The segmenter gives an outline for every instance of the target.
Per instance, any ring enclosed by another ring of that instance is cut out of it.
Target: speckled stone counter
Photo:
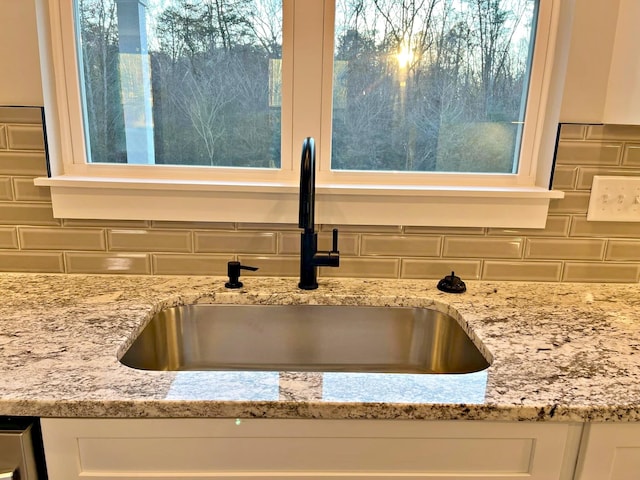
[[[311,292],[296,289],[296,279],[245,277],[243,290],[226,290],[220,277],[155,277],[23,274],[0,274],[0,415],[27,415],[49,417],[187,417],[456,419],[574,421],[639,421],[640,417],[640,285],[479,282],[467,282],[468,291],[461,295],[441,293],[432,281],[321,279],[319,289]],[[118,360],[154,313],[165,307],[191,303],[263,304],[325,304],[429,307],[454,315],[492,365],[486,371],[465,375],[430,375],[268,372],[170,372],[134,370],[121,364]]]

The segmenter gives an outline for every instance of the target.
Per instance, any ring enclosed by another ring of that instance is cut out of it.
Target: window
[[[190,165],[259,168],[280,168],[281,73],[282,57],[282,0],[252,0],[196,2],[181,0],[76,0],[76,20],[78,36],[78,61],[81,74],[80,83],[88,162],[164,165]]]
[[[52,175],[35,182],[51,186],[55,214],[59,217],[280,222],[295,223],[297,216],[298,163],[302,138],[314,136],[317,144],[317,217],[318,223],[544,227],[549,200],[563,194],[548,191],[568,36],[560,27],[570,23],[570,7],[556,0],[428,0],[400,2],[389,0],[48,0],[37,0],[45,93],[45,112]]]
[[[333,92],[331,168],[337,170],[356,170],[512,173],[517,172],[531,62],[537,0],[478,0],[451,2],[428,0],[398,2],[387,0],[343,1],[336,3]]]

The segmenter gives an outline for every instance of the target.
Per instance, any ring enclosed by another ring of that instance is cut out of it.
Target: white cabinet
[[[585,432],[578,465],[576,480],[638,480],[640,476],[640,424],[634,423],[626,424],[618,423],[604,424],[599,422],[585,425]]]
[[[613,124],[640,124],[640,55],[637,48],[638,42],[637,30],[640,19],[640,2],[636,0],[619,0],[619,6],[615,37],[611,61],[603,122]]]
[[[636,0],[580,0],[575,2],[575,11],[560,120],[564,123],[640,124],[640,55],[637,48],[638,42],[637,28],[640,21],[640,2]]]
[[[281,478],[348,479],[352,478],[407,479],[451,480],[457,478],[491,480],[527,479],[534,480],[572,480],[582,426],[578,424],[512,422],[443,421],[221,419],[42,419],[46,458],[50,480],[69,480],[82,478],[107,479],[235,479]]]

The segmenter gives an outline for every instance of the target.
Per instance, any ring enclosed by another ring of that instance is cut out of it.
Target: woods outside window
[[[540,206],[559,193],[548,190],[559,105],[553,105],[562,71],[555,65],[567,43],[558,37],[564,14],[557,0],[320,0],[109,0],[39,0],[40,25],[49,24],[51,38],[40,28],[45,67],[61,80],[52,90],[47,127],[57,119],[63,119],[51,129],[54,136],[52,178],[37,181],[51,187],[56,209],[56,191],[69,197],[88,179],[112,191],[143,185],[152,190],[213,192],[213,206],[219,193],[272,195],[281,212],[271,217],[240,214],[238,220],[283,221],[296,189],[300,144],[305,136],[315,136],[319,152],[318,201],[334,202],[320,222],[349,223],[349,204],[353,223],[447,224],[444,217],[427,213],[434,204],[458,203],[457,195],[487,198],[532,198]],[[398,206],[408,214],[394,220],[378,209],[379,221],[362,213],[375,196],[392,210]],[[452,220],[451,225],[469,225],[479,220]],[[62,67],[45,61],[64,57]],[[207,220],[227,219],[209,213]],[[157,219],[150,211],[144,219]],[[60,215],[83,216],[67,211]],[[42,42],[53,38],[47,49]]]

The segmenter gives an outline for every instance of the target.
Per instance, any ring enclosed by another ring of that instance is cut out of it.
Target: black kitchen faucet
[[[328,252],[317,252],[317,234],[314,229],[315,215],[315,143],[313,138],[307,137],[303,142],[300,175],[299,212],[299,227],[303,229],[301,236],[300,265],[300,280],[298,285],[300,289],[311,290],[318,288],[317,277],[317,266],[339,267],[338,234],[338,230],[333,228],[333,235],[332,250]]]

